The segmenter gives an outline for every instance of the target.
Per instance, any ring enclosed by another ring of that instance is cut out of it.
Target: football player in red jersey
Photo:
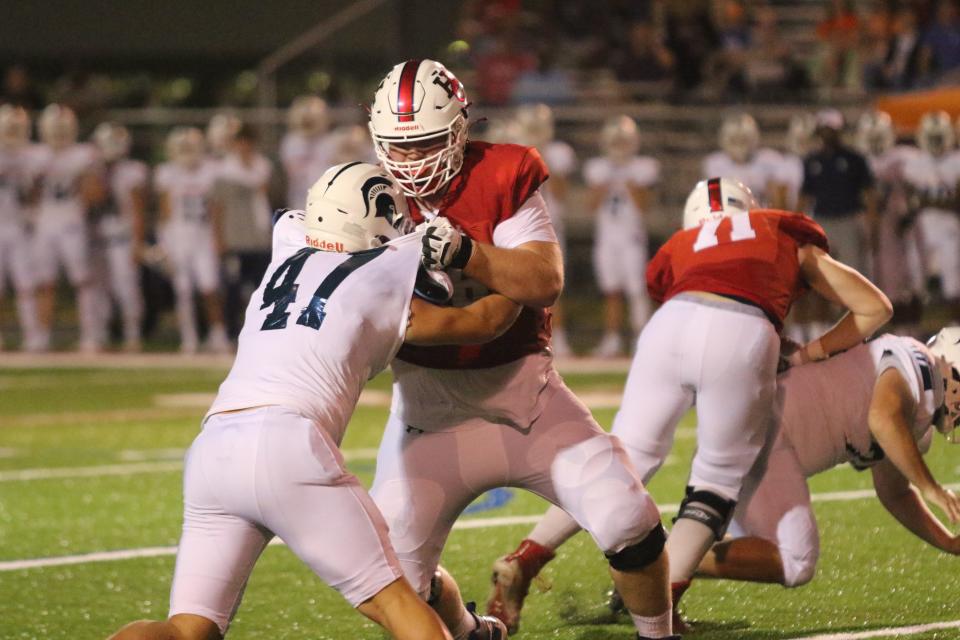
[[[518,319],[504,335],[488,344],[464,347],[403,348],[395,361],[393,404],[379,453],[372,494],[389,525],[391,538],[408,579],[434,606],[456,639],[502,639],[507,632],[500,620],[479,617],[464,607],[453,579],[437,568],[444,542],[461,511],[486,490],[503,486],[521,487],[537,493],[571,514],[607,555],[615,583],[626,592],[624,597],[642,639],[672,637],[664,533],[656,506],[641,483],[618,440],[601,429],[552,367],[549,308],[561,293],[563,278],[561,255],[540,188],[549,175],[536,149],[525,146],[467,141],[467,99],[462,85],[441,63],[415,59],[395,66],[379,85],[371,110],[370,127],[378,157],[406,191],[414,218],[423,224],[423,263],[434,269],[448,269],[455,283],[455,304],[461,304],[494,290],[525,306]]]
[[[647,266],[649,296],[662,304],[641,334],[612,433],[620,438],[645,483],[657,472],[671,449],[677,423],[693,404],[698,408],[697,445],[688,485],[667,544],[674,607],[711,543],[722,538],[741,493],[744,478],[756,461],[773,427],[777,369],[783,320],[794,300],[808,288],[849,311],[830,331],[791,354],[791,365],[822,359],[858,344],[884,324],[893,314],[889,300],[862,275],[828,256],[825,232],[807,216],[783,211],[759,209],[749,189],[735,180],[716,178],[699,182],[688,198],[684,213],[684,229],[673,235]],[[493,606],[518,614],[532,574],[524,570],[525,547],[532,543],[552,551],[579,529],[564,512],[551,508],[517,551],[497,561],[494,572],[516,577],[493,587]],[[675,617],[674,627],[685,626]]]

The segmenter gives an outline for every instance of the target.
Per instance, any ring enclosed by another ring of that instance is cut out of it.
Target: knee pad
[[[685,496],[680,505],[679,511],[673,522],[683,518],[689,519],[699,522],[712,530],[717,541],[722,539],[732,517],[736,504],[736,500],[731,500],[705,489],[696,489],[691,486],[687,486]]]
[[[658,522],[645,538],[638,542],[628,546],[616,553],[606,555],[610,566],[619,571],[638,571],[652,564],[662,554],[666,540],[666,535],[662,525]]]

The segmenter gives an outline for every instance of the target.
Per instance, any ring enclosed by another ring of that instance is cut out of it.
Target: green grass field
[[[162,549],[155,556],[94,561],[93,556],[63,564],[69,555],[175,546],[181,518],[179,459],[197,431],[207,394],[213,394],[225,371],[214,369],[0,369],[0,639],[102,638],[130,619],[165,617],[174,557]],[[896,525],[874,498],[839,499],[817,502],[823,548],[817,579],[800,589],[706,581],[697,582],[684,601],[687,615],[699,624],[694,637],[706,640],[791,638],[852,632],[837,637],[864,637],[853,632],[960,619],[960,561],[929,548]],[[311,574],[284,546],[269,547],[256,568],[229,637],[237,639],[379,639],[384,635]],[[605,606],[606,564],[587,536],[579,534],[544,572],[552,588],[529,596],[519,636],[530,640],[628,640],[634,636],[628,618],[610,616]],[[516,491],[504,506],[464,516],[481,526],[453,531],[443,561],[458,579],[466,598],[485,602],[491,562],[522,539],[531,525],[483,526],[482,520],[507,516],[537,516],[546,508],[543,500]],[[362,406],[356,413],[343,447],[350,455],[350,466],[367,484],[373,476],[375,448],[387,413],[381,406]],[[675,504],[681,496],[693,445],[691,415],[680,429],[674,455],[649,488],[660,505]],[[818,494],[871,488],[869,475],[842,468],[816,478],[811,487]],[[960,480],[960,452],[937,440],[928,459],[936,477],[951,484]],[[622,374],[568,374],[567,380],[578,393],[621,391]],[[910,635],[914,638],[960,638],[960,627]],[[49,566],[17,568],[13,561],[54,558]],[[594,413],[602,425],[609,426],[615,409],[600,407]],[[373,390],[389,391],[388,377],[382,376],[370,384]]]

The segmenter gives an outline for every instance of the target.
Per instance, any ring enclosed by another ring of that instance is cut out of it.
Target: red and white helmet
[[[756,209],[759,205],[749,188],[738,180],[727,178],[712,178],[698,182],[687,198],[683,215],[683,229],[697,228],[703,221],[726,217]]]
[[[11,150],[19,148],[27,144],[30,138],[31,127],[30,116],[24,108],[8,104],[0,106],[0,148]]]
[[[737,163],[743,163],[749,160],[760,144],[760,132],[755,119],[749,113],[736,113],[725,117],[721,125],[719,136],[719,146],[725,152]]]
[[[92,135],[92,140],[107,162],[113,162],[127,156],[131,147],[131,138],[127,129],[121,124],[114,122],[103,122],[96,127]]]
[[[68,106],[57,104],[50,104],[43,111],[40,117],[38,125],[41,140],[52,148],[59,149],[67,147],[75,143],[78,135],[78,124],[74,111]]]
[[[432,60],[412,60],[396,65],[380,83],[371,106],[369,127],[377,156],[383,165],[397,180],[406,194],[413,197],[424,197],[435,193],[448,183],[461,169],[467,140],[468,102],[464,88],[457,78],[440,63]],[[420,143],[431,150],[428,154],[417,160],[396,160],[391,158],[391,145],[402,146],[406,143]]]
[[[948,327],[943,329],[927,343],[927,347],[936,360],[935,364],[944,382],[944,403],[937,413],[935,423],[936,428],[953,442],[957,442],[957,429],[960,424],[960,327]]]

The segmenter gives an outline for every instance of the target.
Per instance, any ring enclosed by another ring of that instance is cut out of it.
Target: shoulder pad
[[[414,288],[415,295],[433,304],[444,305],[450,302],[453,294],[453,285],[449,275],[442,271],[429,270],[420,265],[417,275]]]

